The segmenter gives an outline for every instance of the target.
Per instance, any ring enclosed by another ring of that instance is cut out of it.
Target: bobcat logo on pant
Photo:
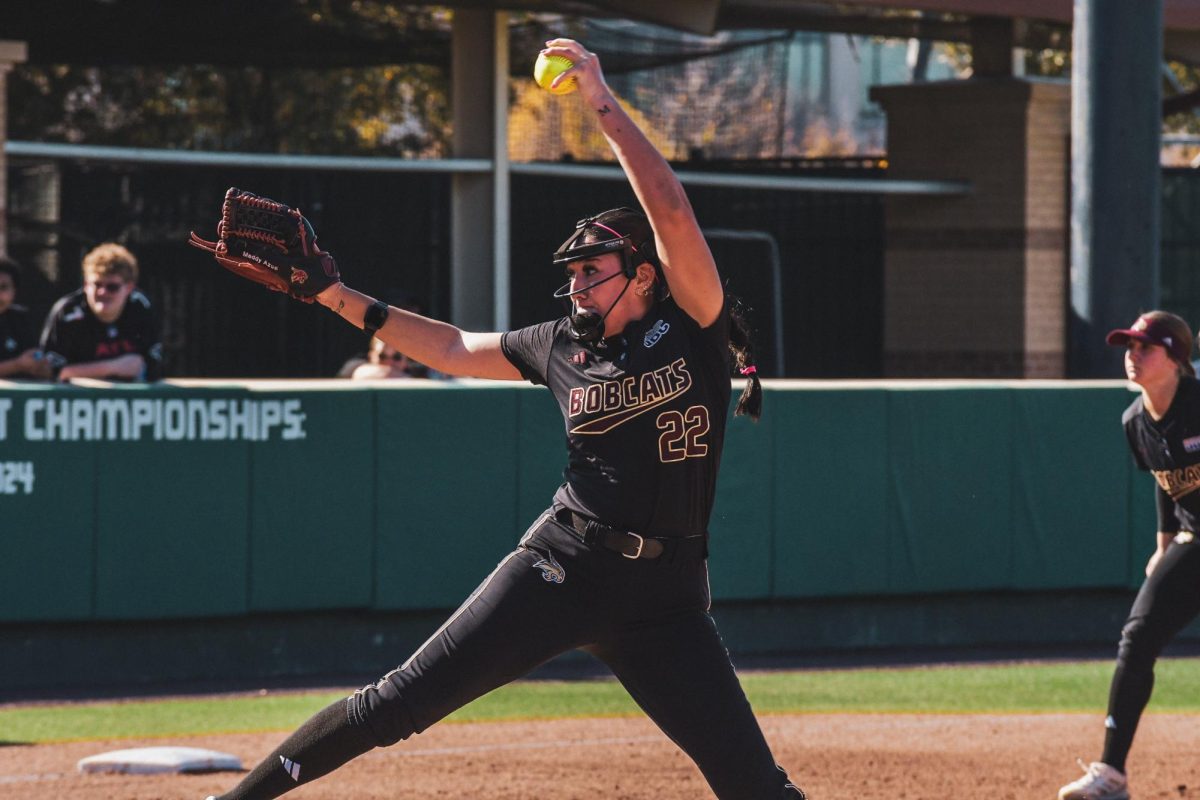
[[[564,582],[565,578],[565,570],[556,560],[551,552],[547,551],[544,557],[539,558],[530,566],[540,569],[544,580],[551,583],[560,584]]]

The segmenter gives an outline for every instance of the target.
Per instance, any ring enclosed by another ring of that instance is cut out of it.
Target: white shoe
[[[1079,760],[1079,764],[1086,774],[1079,779],[1062,787],[1058,793],[1059,800],[1129,800],[1126,775],[1103,762],[1094,762],[1087,766]]]

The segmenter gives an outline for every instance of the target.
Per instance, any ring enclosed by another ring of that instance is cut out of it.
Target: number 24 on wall
[[[660,460],[665,463],[681,461],[687,458],[697,458],[707,456],[708,446],[702,440],[711,427],[707,408],[701,405],[694,405],[681,412],[674,410],[662,412],[656,419],[657,428],[663,431],[658,440]]]

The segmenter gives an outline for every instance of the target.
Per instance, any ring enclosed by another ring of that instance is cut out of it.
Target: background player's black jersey
[[[1122,420],[1131,451],[1138,468],[1151,472],[1158,484],[1156,499],[1159,514],[1158,531],[1170,533],[1182,529],[1200,533],[1200,382],[1189,376],[1182,376],[1169,409],[1160,420],[1154,421],[1146,411],[1140,394],[1123,414]]]
[[[4,313],[0,313],[0,361],[6,361],[17,357],[22,353],[37,345],[35,329],[27,309],[23,306],[13,303]]]
[[[570,340],[566,318],[505,333],[502,344],[505,355],[531,383],[548,386],[559,403],[566,425],[569,460],[555,501],[582,514],[634,532],[661,537],[707,534],[731,393],[728,313],[725,307],[714,324],[703,330],[670,299],[655,304],[644,318],[630,323],[622,333],[589,347]]]
[[[112,323],[104,323],[97,318],[88,305],[82,288],[62,298],[56,302],[47,318],[41,339],[41,347],[50,357],[67,364],[106,360],[133,353],[141,354],[146,364],[145,380],[155,380],[161,377],[162,350],[157,325],[147,297],[136,288],[128,297],[120,317]]]

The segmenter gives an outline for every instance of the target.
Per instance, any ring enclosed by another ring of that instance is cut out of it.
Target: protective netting
[[[830,106],[830,48],[828,35],[767,31],[738,31],[703,37],[621,20],[559,21],[555,24],[527,24],[513,34],[514,95],[509,126],[510,154],[516,160],[608,160],[612,157],[592,116],[579,104],[548,94],[519,74],[518,65],[526,61],[539,36],[571,35],[600,56],[607,81],[638,123],[669,160],[750,160],[857,154],[878,151],[880,143],[853,127]]]
[[[514,13],[510,24],[511,154],[515,160],[612,160],[593,117],[575,101],[541,92],[530,78],[534,59],[546,40],[566,34],[598,53],[613,90],[669,160],[748,161],[883,153],[883,115],[867,98],[867,86],[907,80],[904,42],[798,31],[735,31],[704,37],[642,23]],[[92,66],[30,63],[16,68],[7,83],[10,96],[10,139],[187,150],[446,158],[454,153],[451,65],[454,42],[450,15],[413,15],[413,21],[395,36],[394,63],[377,63],[378,54],[365,52],[361,63],[339,67],[271,63]],[[421,46],[409,46],[419,29]]]

